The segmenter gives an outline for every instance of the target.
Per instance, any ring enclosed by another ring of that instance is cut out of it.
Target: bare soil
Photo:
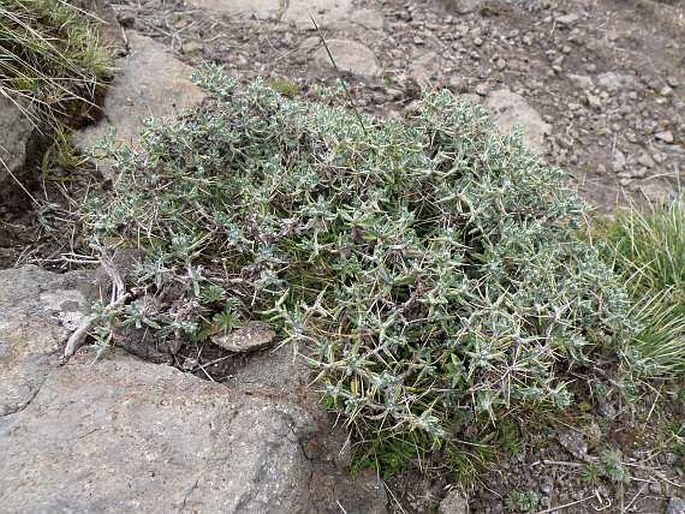
[[[356,102],[367,111],[382,116],[398,116],[416,99],[421,87],[450,88],[456,93],[481,94],[504,87],[522,95],[552,126],[546,159],[567,169],[581,192],[598,209],[610,210],[630,196],[668,197],[679,187],[685,168],[685,6],[681,1],[661,2],[646,0],[483,1],[472,13],[458,14],[458,0],[409,1],[391,0],[358,0],[355,7],[381,13],[384,25],[368,27],[351,21],[324,27],[325,38],[351,40],[365,44],[377,56],[382,72],[379,76],[349,76]],[[134,3],[121,2],[114,5],[121,18],[137,30],[166,42],[181,59],[195,65],[207,60],[222,63],[244,80],[257,76],[289,81],[305,92],[314,83],[336,80],[335,72],[311,59],[311,47],[320,45],[314,28],[243,16],[223,16],[207,10],[189,8],[180,0],[148,0]],[[578,19],[565,24],[566,14]]]

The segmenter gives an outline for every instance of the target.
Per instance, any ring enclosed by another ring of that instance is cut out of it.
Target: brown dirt
[[[384,72],[378,77],[349,77],[357,102],[367,111],[383,116],[399,116],[419,92],[417,81],[434,88],[448,87],[457,93],[487,92],[504,86],[524,96],[553,127],[546,159],[569,170],[579,190],[596,206],[606,211],[637,194],[659,199],[672,194],[682,179],[685,168],[685,11],[682,1],[666,3],[649,0],[568,0],[554,1],[519,0],[516,4],[494,1],[485,2],[474,12],[460,16],[453,8],[454,0],[415,2],[392,0],[363,0],[355,5],[383,13],[383,29],[369,29],[352,23],[325,28],[326,38],[350,39],[364,43],[376,53]],[[132,4],[121,2],[114,7],[132,27],[167,42],[180,58],[195,65],[207,60],[224,64],[239,77],[247,79],[257,75],[288,80],[306,91],[315,82],[335,80],[335,74],[311,60],[308,49],[317,44],[314,32],[282,23],[218,15],[184,6],[179,0],[159,4],[157,0],[149,0]],[[673,135],[674,144],[666,144],[655,138],[655,134],[668,131]],[[565,13],[578,15],[578,20],[567,26],[557,21]]]

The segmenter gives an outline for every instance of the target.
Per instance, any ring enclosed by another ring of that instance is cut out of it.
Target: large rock
[[[0,191],[4,191],[9,183],[14,181],[11,175],[12,173],[20,179],[18,175],[24,164],[27,154],[27,144],[33,131],[33,126],[22,110],[12,101],[0,94]]]
[[[312,16],[319,27],[326,27],[330,26],[343,27],[353,25],[358,25],[371,29],[380,29],[383,25],[383,15],[379,11],[368,9],[356,9],[351,0],[290,0],[286,2],[279,0],[188,0],[193,7],[208,10],[222,15],[255,17],[259,19],[279,19],[287,23],[291,23],[302,29],[314,30],[314,26],[311,20]]]
[[[216,13],[228,15],[252,15],[262,19],[266,19],[281,15],[283,9],[280,0],[189,0],[191,6],[216,12]]]
[[[339,27],[357,23],[372,28],[379,28],[382,24],[382,16],[379,12],[370,10],[355,10],[351,0],[290,0],[288,7],[283,16],[284,21],[293,23],[303,29],[315,29],[311,20],[312,16],[319,27],[335,26]]]
[[[621,73],[610,71],[601,74],[597,76],[597,82],[598,86],[612,93],[629,90],[634,87],[636,80],[634,76],[626,73]]]
[[[311,469],[298,441],[312,429],[309,418],[291,405],[253,396],[234,397],[225,386],[206,382],[172,368],[120,357],[92,364],[92,357],[83,355],[50,376],[30,405],[12,418],[0,433],[0,453],[4,456],[0,468],[0,499],[4,512],[171,512],[186,509],[197,512],[308,512],[309,504],[307,487]]]
[[[82,273],[60,275],[48,272],[34,266],[27,266],[21,269],[9,269],[0,271],[0,417],[15,412],[25,407],[35,396],[51,370],[59,363],[60,347],[66,340],[71,331],[76,328],[88,307],[86,300],[80,289],[88,281]]]
[[[474,11],[481,8],[486,2],[486,0],[442,0],[442,1],[448,9],[453,10],[460,14],[466,14]]]
[[[199,105],[205,97],[204,93],[190,81],[192,68],[180,62],[168,53],[165,46],[149,38],[130,31],[128,35],[130,50],[128,55],[116,63],[118,71],[115,78],[108,91],[104,104],[104,118],[96,125],[85,129],[76,135],[75,141],[80,148],[87,150],[92,149],[97,142],[107,136],[112,128],[116,130],[115,143],[126,144],[135,149],[139,148],[138,141],[144,129],[143,121],[150,118],[160,121],[174,117],[181,111]]]
[[[360,75],[371,76],[378,75],[381,70],[377,59],[374,53],[369,48],[362,44],[351,40],[341,40],[334,39],[325,41],[338,69],[342,71]],[[325,48],[321,47],[314,53],[314,59],[318,66],[332,68],[333,64]]]
[[[166,365],[150,364],[118,350],[96,361],[90,349],[84,347],[66,365],[58,366],[58,352],[63,340],[79,321],[87,297],[95,295],[92,273],[57,275],[32,267],[0,272],[1,399],[11,398],[0,415],[0,511],[10,513],[127,512],[280,513],[337,512],[382,514],[386,511],[383,485],[374,475],[351,479],[343,469],[348,463],[344,432],[332,429],[330,420],[309,391],[307,370],[288,347],[240,361],[227,384],[210,383]]]
[[[545,122],[537,111],[533,109],[521,95],[514,93],[507,89],[501,89],[491,93],[485,100],[485,104],[492,114],[498,126],[502,132],[509,132],[519,126],[523,129],[524,142],[530,151],[542,155],[546,150],[545,136],[551,132],[551,125]]]

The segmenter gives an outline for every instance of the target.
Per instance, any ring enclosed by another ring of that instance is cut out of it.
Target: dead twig
[[[345,81],[330,50],[321,30],[310,12],[309,16],[323,45],[329,59],[330,60],[341,83],[346,96],[351,106],[363,133],[367,134],[361,115],[356,104],[353,99]]]
[[[561,510],[578,504],[584,503],[595,498],[596,496],[592,495],[582,499],[571,502],[561,505],[556,506],[540,511],[539,511],[534,514],[546,514]]]
[[[124,284],[122,279],[119,273],[108,258],[104,256],[100,259],[101,264],[106,272],[109,276],[112,283],[112,290],[110,303],[104,308],[104,312],[108,313],[126,303],[132,297],[131,293],[125,293]],[[84,343],[91,329],[93,324],[98,317],[95,313],[85,317],[78,328],[70,336],[65,347],[63,359],[69,359]]]

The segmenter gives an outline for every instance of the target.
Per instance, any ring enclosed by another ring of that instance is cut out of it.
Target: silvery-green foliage
[[[143,249],[146,256],[138,271],[137,285],[158,298],[154,308],[140,314],[162,327],[160,334],[171,337],[184,333],[199,340],[216,330],[211,319],[225,310],[226,298],[233,298],[232,312],[268,318],[308,357],[329,400],[360,432],[398,437],[416,430],[438,443],[461,429],[454,419],[497,419],[502,412],[537,406],[564,409],[574,400],[568,384],[582,376],[596,358],[618,359],[620,337],[627,329],[625,296],[612,273],[575,231],[584,208],[580,200],[562,186],[563,175],[558,169],[543,165],[524,148],[519,134],[499,135],[483,108],[447,92],[430,93],[401,121],[358,117],[343,108],[327,104],[283,98],[257,81],[243,91],[219,70],[210,67],[198,73],[196,80],[214,95],[214,102],[174,123],[151,129],[144,138],[145,153],[114,152],[121,174],[111,199],[92,206],[89,223],[98,239]]]

